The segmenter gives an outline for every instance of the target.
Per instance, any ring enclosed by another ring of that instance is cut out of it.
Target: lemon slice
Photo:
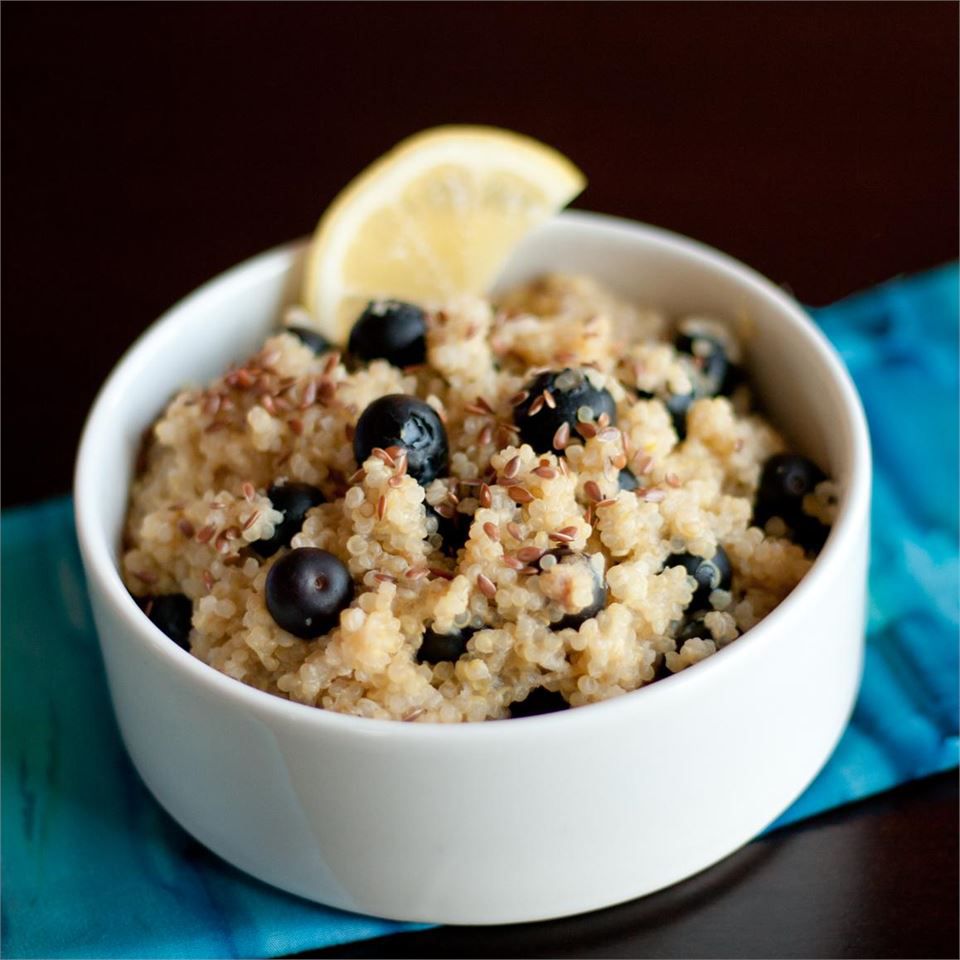
[[[318,224],[306,258],[303,301],[319,330],[334,343],[344,343],[355,320],[369,300],[396,298],[424,304],[434,303],[460,293],[484,293],[518,242],[533,227],[570,202],[586,185],[583,174],[561,154],[532,139],[500,129],[475,126],[446,126],[428,130],[406,140],[368,167],[339,194]]]

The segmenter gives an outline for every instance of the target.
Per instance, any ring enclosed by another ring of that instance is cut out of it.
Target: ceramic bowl
[[[678,313],[702,312],[750,322],[750,375],[770,417],[799,449],[818,460],[843,488],[839,517],[811,572],[774,612],[737,642],[683,673],[610,701],[542,717],[450,726],[371,720],[327,712],[268,695],[226,677],[181,650],[145,618],[120,582],[118,554],[129,483],[140,436],[181,385],[206,381],[253,351],[295,298],[304,245],[294,244],[260,255],[201,287],[156,322],[120,361],[95,402],[83,435],[75,481],[77,527],[114,708],[130,756],[153,795],[190,834],[237,868],[284,890],[336,907],[402,920],[473,924],[539,920],[591,910],[650,893],[706,868],[753,838],[799,795],[825,763],[847,722],[859,683],[862,658],[871,466],[866,424],[857,394],[837,354],[792,298],[750,269],[707,247],[659,229],[582,212],[558,215],[526,239],[500,281],[506,285],[548,270],[590,272],[623,297]]]

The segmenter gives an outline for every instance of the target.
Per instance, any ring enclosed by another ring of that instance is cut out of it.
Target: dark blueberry
[[[319,355],[330,351],[332,345],[324,336],[317,331],[310,328],[295,326],[285,328],[285,332],[289,333],[297,337],[304,344],[312,350],[315,355]]]
[[[369,303],[353,326],[349,339],[348,350],[353,355],[367,361],[382,358],[399,367],[422,364],[426,357],[426,318],[423,310],[415,305],[395,300],[380,300]]]
[[[618,477],[619,489],[623,491],[636,491],[639,487],[639,482],[636,477],[629,468],[623,468],[619,473]]]
[[[192,601],[183,594],[139,597],[136,601],[152,623],[183,649],[189,649],[189,636],[191,628],[192,608]]]
[[[551,624],[551,630],[560,630],[569,628],[578,629],[583,623],[597,615],[605,607],[607,596],[607,588],[604,580],[589,563],[585,555],[568,553],[560,553],[559,563],[568,565],[577,564],[585,565],[589,568],[594,584],[594,593],[592,601],[589,605],[576,612],[566,614],[559,620]]]
[[[468,641],[475,631],[468,628],[456,630],[448,634],[442,634],[435,632],[431,627],[425,631],[421,645],[416,654],[416,662],[435,664],[441,662],[458,660],[466,650]]]
[[[661,680],[674,674],[668,668],[665,656],[661,656],[655,668],[654,673],[653,682]]]
[[[665,406],[670,414],[675,431],[679,440],[684,440],[687,433],[687,414],[690,407],[696,398],[694,393],[687,394],[670,394],[664,399]]]
[[[732,582],[732,570],[729,559],[723,548],[718,546],[715,555],[709,560],[699,556],[686,553],[679,553],[668,556],[664,564],[664,569],[675,566],[683,566],[697,582],[698,586],[687,609],[691,611],[712,609],[709,598],[714,589],[729,590]]]
[[[729,365],[724,344],[717,338],[704,333],[678,331],[674,341],[675,350],[692,357],[699,373],[697,396],[715,396],[720,392],[728,373]]]
[[[675,638],[676,646],[676,650],[679,652],[684,643],[689,639],[698,638],[706,640],[712,639],[712,635],[709,629],[705,624],[704,619],[705,612],[701,611],[687,618],[683,623]]]
[[[282,547],[288,546],[295,535],[300,532],[307,512],[313,507],[325,502],[322,492],[316,487],[304,483],[287,482],[273,485],[266,491],[274,509],[283,512],[284,516],[282,521],[275,529],[271,539],[255,541],[251,544],[252,549],[263,558],[270,557]]]
[[[747,378],[745,370],[738,365],[729,362],[725,376],[721,382],[718,394],[727,397],[731,397],[738,387],[747,382]]]
[[[802,505],[803,498],[814,490],[817,485],[825,480],[826,476],[820,468],[808,458],[794,454],[785,453],[772,456],[764,464],[757,492],[754,514],[754,523],[762,528],[771,517],[779,516],[791,527],[800,525],[804,516]]]
[[[550,371],[540,374],[526,386],[527,398],[514,409],[514,421],[518,428],[521,441],[530,445],[536,453],[563,452],[552,443],[557,431],[564,423],[568,424],[573,436],[579,423],[578,412],[581,408],[590,408],[592,421],[596,421],[604,412],[612,425],[616,422],[616,406],[608,390],[595,388],[581,370],[566,369],[561,371]],[[543,398],[544,390],[549,393],[555,404],[552,408]]]
[[[464,546],[469,535],[470,523],[470,518],[459,512],[454,512],[453,516],[448,518],[439,513],[432,505],[425,504],[427,515],[437,519],[437,531],[441,539],[441,552],[450,557],[455,557],[459,549]]]
[[[830,532],[830,527],[824,524],[818,519],[804,513],[792,520],[793,536],[793,541],[802,547],[806,552],[816,554],[820,552]]]
[[[523,700],[512,703],[510,707],[510,718],[519,718],[536,716],[565,710],[569,708],[569,704],[559,692],[550,691],[543,687],[537,687]]]
[[[697,397],[694,392],[687,394],[669,394],[659,395],[634,387],[634,392],[638,399],[646,400],[661,399],[670,415],[674,428],[679,440],[686,439],[686,419],[689,408]]]
[[[277,561],[268,572],[265,587],[266,605],[275,622],[283,629],[303,639],[316,638],[330,631],[338,622],[340,612],[350,604],[354,594],[354,584],[346,567],[335,556],[321,549],[308,547],[294,549]]]
[[[354,453],[357,461],[361,466],[375,448],[402,447],[407,451],[408,464],[407,472],[424,486],[447,471],[449,453],[446,432],[437,412],[426,403],[408,395],[392,394],[373,401],[362,413],[357,424],[354,439]]]

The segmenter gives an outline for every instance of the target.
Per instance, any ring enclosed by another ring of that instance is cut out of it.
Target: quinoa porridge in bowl
[[[509,142],[510,174],[482,191],[494,208],[519,183],[548,183],[546,211],[536,191],[508,207],[508,262],[464,243],[449,290],[421,280],[417,261],[357,257],[343,231],[380,252],[384,220],[356,221],[356,204],[333,203],[335,243],[294,244],[262,255],[216,278],[169,311],[130,350],[104,385],[85,426],[74,483],[77,531],[112,702],[127,751],[151,793],[184,828],[223,859],[267,883],[327,905],[401,920],[456,923],[517,923],[583,912],[649,893],[703,870],[758,834],[800,794],[832,752],[852,710],[862,663],[870,481],[869,444],[861,405],[840,359],[793,300],[747,267],[693,241],[641,224],[576,211],[553,215],[583,183],[562,165]],[[417,222],[450,192],[420,186],[416,155],[402,151],[362,183],[364,196],[402,179]],[[504,156],[469,130],[466,160],[446,134],[430,142],[450,162],[471,164],[471,183]],[[435,232],[449,254],[450,217]],[[390,295],[357,288],[371,275]],[[517,235],[516,210],[537,214]]]
[[[462,297],[431,306],[379,300],[366,306],[342,349],[326,342],[298,307],[253,356],[210,383],[180,391],[147,434],[125,528],[124,579],[150,618],[201,660],[237,680],[308,705],[366,717],[451,722],[522,716],[591,703],[641,688],[694,664],[736,640],[779,604],[804,576],[827,535],[836,505],[836,487],[812,461],[789,451],[780,433],[754,408],[740,341],[729,326],[709,316],[669,317],[649,304],[626,303],[587,276],[556,274],[537,278],[496,298]]]

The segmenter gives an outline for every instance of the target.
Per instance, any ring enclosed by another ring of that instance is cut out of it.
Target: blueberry
[[[792,521],[793,533],[793,541],[802,547],[808,553],[816,554],[820,552],[830,532],[830,527],[824,524],[818,519],[803,513]]]
[[[699,611],[686,619],[682,624],[675,638],[676,646],[676,650],[679,652],[684,643],[689,639],[698,638],[706,640],[711,639],[712,635],[709,629],[704,622],[705,611]]]
[[[681,330],[677,332],[673,345],[677,351],[692,357],[698,373],[697,396],[714,396],[721,392],[721,388],[728,374],[729,364],[724,345],[717,337],[695,331],[685,332]]]
[[[636,477],[629,468],[624,468],[619,471],[618,477],[619,489],[623,491],[636,491],[639,487],[639,482]]]
[[[696,397],[695,393],[685,394],[671,394],[663,401],[671,417],[674,428],[679,440],[684,440],[687,434],[687,414]]]
[[[593,597],[589,605],[576,612],[566,614],[559,620],[551,624],[551,629],[556,631],[569,628],[577,629],[587,620],[596,616],[605,607],[607,596],[607,589],[605,581],[597,572],[584,555],[571,553],[567,550],[560,548],[546,554],[557,557],[559,563],[567,565],[580,564],[587,566],[593,579],[594,592]],[[541,569],[543,569],[541,557]]]
[[[724,377],[721,382],[718,392],[720,396],[731,397],[738,387],[747,382],[747,378],[745,370],[740,366],[733,363],[729,363]]]
[[[183,649],[188,650],[192,615],[192,601],[183,594],[164,595],[134,598],[150,621]]]
[[[665,393],[662,397],[648,391],[633,388],[637,398],[645,400],[661,399],[671,417],[672,423],[679,440],[686,439],[686,421],[689,408],[696,398],[696,394],[692,392],[687,394],[679,394]]]
[[[754,523],[762,527],[772,516],[779,516],[791,527],[801,527],[805,515],[802,508],[803,497],[813,492],[816,486],[825,480],[826,476],[820,468],[808,458],[795,454],[784,453],[772,456],[766,462],[763,468],[755,502]]]
[[[448,634],[442,634],[435,632],[431,627],[425,631],[421,645],[416,654],[417,662],[434,664],[447,661],[453,662],[459,659],[466,650],[468,641],[475,631],[471,629],[460,629]]]
[[[445,429],[436,411],[426,403],[408,395],[390,394],[373,401],[362,413],[357,424],[354,439],[354,453],[357,461],[361,466],[375,448],[402,447],[406,450],[408,461],[407,472],[424,486],[447,470],[449,455],[448,442]]]
[[[664,564],[664,569],[675,566],[683,566],[696,581],[698,585],[687,609],[691,611],[712,609],[709,598],[714,590],[729,590],[732,582],[732,569],[728,556],[722,547],[718,546],[715,555],[710,559],[687,553],[678,553],[669,555]]]
[[[666,678],[673,675],[673,672],[668,668],[665,656],[661,655],[656,665],[652,682],[655,682]]]
[[[308,547],[294,549],[277,561],[268,572],[265,587],[265,599],[268,610],[279,627],[302,639],[316,638],[330,631],[338,622],[340,612],[350,604],[354,594],[354,584],[346,567],[333,555],[321,549]]]
[[[525,699],[510,704],[510,718],[518,718],[529,717],[561,711],[569,708],[569,704],[559,692],[548,690],[544,687],[537,687],[529,693]]]
[[[381,358],[398,367],[405,367],[424,363],[426,356],[426,319],[424,311],[416,305],[396,300],[377,300],[369,303],[353,326],[349,339],[348,350],[353,355],[367,361]]]
[[[265,558],[273,555],[282,547],[289,546],[292,539],[301,530],[306,513],[313,507],[326,501],[322,493],[317,487],[302,483],[287,482],[273,485],[266,491],[274,509],[283,512],[284,516],[280,524],[276,526],[272,537],[265,540],[254,541],[251,546],[256,553]]]
[[[565,369],[561,371],[550,371],[540,374],[526,386],[527,398],[514,408],[514,421],[518,428],[521,441],[530,445],[538,453],[553,452],[562,453],[562,449],[554,446],[554,437],[563,423],[569,426],[572,435],[579,423],[578,411],[587,407],[591,414],[590,419],[595,421],[605,412],[611,424],[616,423],[616,406],[608,390],[595,388],[582,370]],[[552,408],[544,399],[545,390],[555,403]]]
[[[312,350],[315,355],[320,355],[327,352],[331,349],[332,345],[324,336],[317,331],[310,328],[295,326],[285,328],[285,332],[289,333],[297,337],[301,342]]]
[[[453,516],[448,518],[439,513],[432,505],[425,504],[427,516],[435,517],[437,521],[437,531],[441,539],[441,550],[446,556],[455,557],[460,549],[464,546],[469,535],[470,518],[459,512],[454,512]]]

